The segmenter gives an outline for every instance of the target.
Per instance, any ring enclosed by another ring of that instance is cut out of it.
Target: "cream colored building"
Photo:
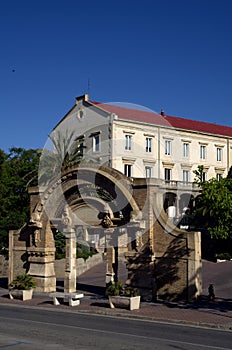
[[[108,165],[114,168],[130,177],[140,178],[149,177],[170,181],[193,182],[194,178],[193,171],[197,169],[198,165],[204,165],[205,179],[216,177],[226,176],[232,164],[232,127],[223,126],[171,116],[166,116],[162,110],[160,114],[149,111],[128,106],[124,107],[117,104],[103,104],[90,101],[87,94],[76,98],[76,103],[54,129],[54,133],[75,130],[76,137],[82,139],[85,147],[84,154],[86,160]]]

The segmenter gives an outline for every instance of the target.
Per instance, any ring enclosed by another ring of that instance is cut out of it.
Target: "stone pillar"
[[[65,236],[66,240],[66,257],[65,268],[64,287],[64,291],[65,293],[69,293],[76,292],[76,235],[75,231],[73,227],[73,216],[71,211],[68,205],[64,208],[64,212],[62,216],[62,219],[64,227],[63,232]]]
[[[53,235],[50,224],[49,219],[47,222],[45,228],[40,227],[42,226],[39,220],[35,220],[35,216],[32,216],[30,224],[30,245],[27,249],[29,268],[28,274],[30,274],[34,278],[36,285],[36,292],[52,292],[56,291],[56,279],[54,266],[55,256],[55,247]],[[42,230],[44,230],[43,235],[41,233]]]
[[[107,256],[106,273],[106,286],[107,288],[110,284],[114,283],[115,279],[115,275],[113,265],[115,262],[115,256],[114,247],[107,247]]]
[[[34,278],[36,285],[36,292],[47,292],[47,293],[56,291],[56,279],[54,267],[55,248],[44,248],[34,247],[27,250],[28,258],[29,263],[30,267],[28,274]]]
[[[65,268],[64,287],[64,291],[65,293],[69,293],[76,292],[76,237],[75,230],[71,228],[67,229],[65,229],[66,232],[64,232],[66,240],[66,257]]]
[[[199,232],[189,232],[188,235],[189,259],[188,257],[188,300],[190,301],[194,300],[200,296],[202,292],[202,271],[201,248],[201,233]]]
[[[9,233],[9,258],[8,279],[9,284],[17,275],[22,274],[26,272],[26,267],[23,266],[22,261],[22,257],[24,258],[24,262],[27,258],[27,253],[25,245],[25,241],[21,240],[19,240],[20,230],[10,230]]]
[[[113,265],[115,264],[115,251],[112,238],[112,235],[114,231],[114,229],[107,229],[105,230],[106,244],[106,256],[107,260],[106,267],[106,287],[115,282],[115,274]]]

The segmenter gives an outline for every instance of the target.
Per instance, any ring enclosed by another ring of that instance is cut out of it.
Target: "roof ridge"
[[[199,132],[211,134],[216,135],[232,137],[232,127],[215,123],[212,123],[194,119],[189,119],[185,117],[173,116],[166,115],[160,114],[156,112],[137,109],[127,107],[104,103],[91,101],[92,104],[111,113],[115,113],[120,118],[126,120],[132,120],[134,121],[165,126],[167,122],[174,128]]]

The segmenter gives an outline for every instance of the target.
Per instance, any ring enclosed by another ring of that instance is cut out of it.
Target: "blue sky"
[[[139,104],[158,112],[163,108],[167,114],[232,126],[232,0],[119,0],[115,1],[43,0],[0,0],[0,115],[1,119],[0,138],[0,148],[6,151],[12,146],[27,148],[41,148],[47,140],[47,136],[55,125],[75,103],[75,97],[88,92],[88,78],[90,81],[90,98],[95,101],[108,102],[126,102]]]

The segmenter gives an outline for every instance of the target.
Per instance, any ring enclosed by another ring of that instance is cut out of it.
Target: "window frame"
[[[150,166],[145,166],[145,177],[147,178],[151,178],[152,176],[152,167]]]
[[[100,133],[98,133],[94,135],[93,134],[92,138],[93,152],[95,153],[100,152]]]
[[[172,169],[170,168],[164,168],[164,180],[167,181],[171,181],[172,179]],[[169,176],[166,176],[167,175]]]
[[[125,134],[125,150],[127,151],[131,151],[132,147],[132,135],[128,134]]]
[[[133,167],[132,164],[125,163],[124,166],[124,175],[128,177],[132,177],[132,171]]]
[[[183,144],[183,156],[184,158],[188,158],[189,156],[189,143],[185,142]]]
[[[219,162],[223,161],[222,160],[223,149],[221,147],[217,147],[216,151],[217,157],[217,161]]]
[[[183,169],[183,182],[186,183],[190,182],[190,171],[186,169]]]
[[[171,155],[171,140],[165,140],[165,155],[169,155],[167,156]]]
[[[147,153],[151,153],[152,151],[152,138],[150,137],[146,137],[146,151]]]
[[[216,173],[216,180],[219,181],[221,181],[219,180],[223,178],[223,174],[219,173]]]
[[[200,145],[200,159],[205,160],[206,158],[206,146],[204,145]]]

